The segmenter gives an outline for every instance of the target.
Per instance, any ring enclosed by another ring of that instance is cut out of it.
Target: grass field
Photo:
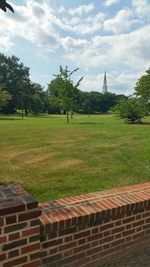
[[[40,201],[54,199],[88,192],[99,191],[108,188],[117,187],[125,185],[150,181],[150,119],[146,119],[147,123],[140,125],[127,125],[122,121],[110,115],[106,116],[80,116],[76,115],[71,121],[70,125],[66,125],[66,120],[64,116],[55,116],[21,119],[17,117],[0,117],[0,153],[1,157],[0,166],[0,183],[14,181],[19,183]]]

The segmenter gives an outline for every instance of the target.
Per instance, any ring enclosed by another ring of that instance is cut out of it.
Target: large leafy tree
[[[28,107],[29,97],[31,93],[30,81],[29,72],[29,68],[28,68],[21,63],[20,62],[18,58],[14,56],[10,57],[6,57],[4,54],[0,54],[0,84],[4,84],[5,85],[5,89],[8,93],[12,95],[12,98],[4,110],[7,113],[12,113],[17,109],[24,109],[27,114]]]
[[[139,98],[140,97],[143,102],[143,103],[145,107],[145,109],[148,115],[150,112],[150,69],[148,69],[144,75],[138,80],[135,88],[136,94]]]
[[[11,5],[6,2],[6,0],[0,0],[0,9],[2,9],[5,13],[7,10],[8,9],[14,13],[14,11]]]
[[[62,68],[64,67],[60,66],[59,73],[60,74],[54,75],[55,77],[48,86],[48,92],[51,104],[55,106],[56,107],[58,107],[66,113],[67,117],[67,123],[69,123],[69,112],[73,112],[77,104],[78,87],[79,87],[81,80],[82,82],[83,77],[82,76],[74,86],[74,82],[70,78],[72,74],[76,72],[79,68],[75,69],[72,71],[68,70],[68,69],[67,65],[64,69]]]

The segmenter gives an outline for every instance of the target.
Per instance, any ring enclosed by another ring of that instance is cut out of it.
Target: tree
[[[64,70],[62,66],[60,66],[59,74],[58,75],[54,75],[55,77],[48,86],[48,92],[51,104],[55,106],[56,107],[58,107],[66,113],[67,117],[67,123],[69,123],[69,114],[70,110],[72,113],[75,108],[76,102],[76,97],[78,93],[78,88],[83,78],[82,76],[74,86],[74,84],[72,80],[70,78],[72,74],[76,72],[79,68],[75,69],[72,71],[68,70],[68,69],[67,65]]]
[[[148,70],[147,70],[145,75],[144,75],[138,80],[135,88],[136,94],[143,102],[143,106],[144,104],[146,111],[147,109],[147,116],[150,112],[150,69]]]
[[[43,89],[41,85],[37,83],[31,83],[31,91],[29,103],[29,108],[34,114],[34,116],[41,112],[43,112],[44,108],[44,94]]]
[[[116,106],[116,112],[119,116],[120,118],[125,119],[126,124],[127,123],[132,123],[130,124],[137,123],[141,123],[141,119],[145,116],[145,111],[141,102],[140,99],[134,98],[132,97],[127,99],[125,98],[120,99],[117,105]]]
[[[0,85],[0,110],[7,104],[10,99],[11,101],[11,96],[8,92],[4,90],[2,85]]]
[[[25,67],[22,62],[20,63],[18,58],[14,56],[10,57],[5,56],[5,55],[0,53],[0,84],[5,84],[5,89],[12,97],[8,104],[7,105],[4,109],[5,114],[6,113],[13,113],[18,109],[24,109],[26,114],[27,114],[28,105],[29,101],[29,95],[31,94],[30,79],[29,72],[29,68]]]
[[[0,9],[2,9],[5,13],[7,10],[8,9],[14,13],[14,11],[11,5],[6,2],[6,0],[1,0],[0,5]]]

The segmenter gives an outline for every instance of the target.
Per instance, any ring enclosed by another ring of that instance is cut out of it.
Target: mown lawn
[[[64,116],[54,116],[34,118],[24,118],[23,120],[18,117],[10,117],[6,116],[0,117],[0,153],[1,157],[0,166],[0,183],[14,181],[21,184],[27,190],[40,201],[42,201],[80,194],[88,192],[99,191],[106,188],[119,187],[125,185],[146,182],[150,181],[150,119],[146,119],[146,123],[142,125],[127,125],[122,121],[110,115],[106,116],[82,116],[76,115],[71,121],[70,125],[66,125],[66,121]]]

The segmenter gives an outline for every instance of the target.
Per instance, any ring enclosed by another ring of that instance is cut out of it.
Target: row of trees
[[[65,113],[67,116],[67,122],[69,122],[69,114],[73,114],[74,112],[87,114],[102,113],[108,112],[111,108],[115,106],[118,101],[121,97],[117,95],[110,93],[103,94],[98,92],[84,92],[78,89],[84,77],[81,77],[75,84],[71,78],[74,73],[78,71],[78,68],[72,71],[68,70],[68,68],[60,66],[59,74],[55,75],[52,81],[48,85],[46,91],[39,83],[33,83],[30,78],[29,68],[23,65],[18,58],[14,56],[10,57],[5,56],[4,54],[0,54],[0,109],[2,113],[11,114],[17,112],[21,112],[22,116],[31,113],[36,114],[45,112],[52,113]]]

